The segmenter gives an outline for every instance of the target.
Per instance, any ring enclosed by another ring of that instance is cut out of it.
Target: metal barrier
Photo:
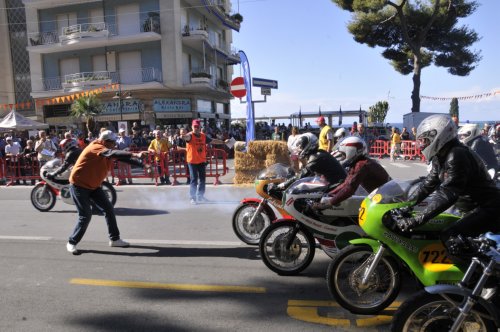
[[[401,152],[400,156],[405,160],[412,160],[419,159],[425,163],[425,158],[422,154],[420,149],[414,140],[405,140],[401,142]],[[375,140],[370,147],[369,154],[372,157],[377,157],[380,159],[384,157],[390,155],[391,145],[390,141],[379,140]]]
[[[385,156],[389,155],[389,141],[379,140],[375,140],[370,147],[369,154],[369,155],[373,157],[377,157],[380,159],[384,157]]]
[[[0,178],[5,180],[7,186],[18,184],[21,179],[24,183],[28,180],[33,181],[41,179],[39,175],[39,163],[36,157],[27,156],[19,155],[17,156],[10,156],[1,158],[0,171]]]

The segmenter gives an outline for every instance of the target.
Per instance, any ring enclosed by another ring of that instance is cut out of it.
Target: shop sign
[[[104,102],[102,102],[103,110],[100,114],[104,114],[108,115],[115,114],[136,113],[140,112],[144,110],[144,106],[141,101],[142,100],[136,99],[122,99],[120,104],[120,100],[115,100]]]
[[[190,99],[179,99],[160,98],[153,99],[153,112],[191,112],[191,103]]]

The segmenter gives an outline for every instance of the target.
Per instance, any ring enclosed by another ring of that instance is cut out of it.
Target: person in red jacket
[[[352,196],[356,191],[360,185],[369,193],[387,182],[391,179],[389,175],[381,165],[376,161],[368,157],[366,144],[363,139],[354,136],[346,138],[342,141],[334,155],[341,163],[344,168],[348,169],[348,174],[344,181],[327,194],[321,201],[321,203],[314,203],[313,208],[321,210],[326,209],[338,204]]]
[[[224,144],[224,141],[217,139],[213,139],[201,132],[201,121],[196,119],[192,121],[192,132],[182,135],[182,137],[186,143],[186,156],[190,177],[190,200],[191,204],[195,205],[199,202],[205,202],[208,200],[204,197],[205,191],[206,167],[207,162],[206,151],[206,144]]]
[[[121,150],[115,150],[117,136],[111,130],[104,130],[100,135],[98,139],[90,143],[81,153],[72,169],[69,180],[70,182],[70,192],[77,209],[78,217],[77,223],[71,235],[67,244],[67,251],[73,254],[79,254],[76,246],[81,240],[84,235],[92,217],[92,211],[91,207],[92,201],[102,213],[103,211],[107,223],[109,236],[109,245],[112,247],[128,247],[129,243],[125,242],[120,237],[120,233],[117,224],[113,206],[100,186],[107,175],[109,169],[112,164],[114,159],[135,165],[149,167],[136,158],[143,158],[147,152],[133,153]]]

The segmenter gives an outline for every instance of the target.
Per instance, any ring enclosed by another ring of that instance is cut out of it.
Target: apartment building
[[[144,125],[189,125],[192,119],[201,118],[207,125],[228,127],[230,118],[230,96],[228,84],[233,71],[232,66],[240,61],[236,50],[232,49],[232,32],[239,30],[241,18],[231,12],[230,0],[112,0],[95,1],[83,0],[23,0],[26,12],[26,21],[32,96],[35,102],[37,119],[58,127],[82,127],[82,119],[76,119],[70,116],[71,99],[66,97],[101,87],[99,98],[103,105],[103,111],[96,117],[99,122],[108,122],[116,128],[118,121],[126,121],[130,128],[133,122],[140,122]]]

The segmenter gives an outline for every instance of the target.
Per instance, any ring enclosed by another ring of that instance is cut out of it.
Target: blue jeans
[[[205,190],[206,168],[206,163],[198,164],[194,164],[188,163],[189,172],[190,180],[190,198],[195,200],[198,198],[204,197]]]
[[[108,227],[109,239],[113,241],[120,239],[120,235],[116,220],[113,206],[102,189],[101,187],[94,190],[87,189],[71,184],[70,187],[70,192],[77,209],[78,216],[78,220],[72,234],[69,238],[69,243],[76,245],[79,243],[84,235],[92,217],[92,204],[91,199],[96,207],[103,213]]]

